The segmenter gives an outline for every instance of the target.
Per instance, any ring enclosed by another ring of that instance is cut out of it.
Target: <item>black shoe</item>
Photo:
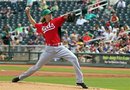
[[[86,83],[75,83],[79,86],[80,86],[85,89],[89,89],[88,88],[85,84]]]
[[[12,79],[12,83],[13,81],[14,83],[20,81],[19,77],[16,77]]]

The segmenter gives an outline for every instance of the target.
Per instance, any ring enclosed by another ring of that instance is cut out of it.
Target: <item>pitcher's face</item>
[[[47,14],[49,15],[46,15],[43,17],[47,20],[51,20],[52,18],[52,14]]]

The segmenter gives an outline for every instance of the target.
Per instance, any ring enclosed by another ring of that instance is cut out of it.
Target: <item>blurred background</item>
[[[54,18],[59,16],[67,12],[74,11],[75,11],[76,15],[76,18],[73,18],[74,22],[65,22],[61,28],[61,33],[63,45],[65,46],[78,56],[80,62],[84,65],[88,65],[92,64],[97,65],[118,65],[122,67],[129,67],[130,65],[130,27],[130,0],[45,0],[34,0],[32,5],[31,8],[31,14],[36,21],[40,23],[41,14],[41,10],[47,9],[47,8],[53,11],[53,16]],[[45,42],[44,38],[40,35],[38,35],[34,27],[30,24],[24,11],[27,4],[27,0],[0,0],[0,59],[1,63],[13,62],[13,63],[17,61],[19,62],[23,62],[30,63],[37,61],[39,57],[41,51],[44,50],[44,46]],[[54,62],[58,62],[59,58],[54,58]],[[60,61],[64,62],[64,60]]]

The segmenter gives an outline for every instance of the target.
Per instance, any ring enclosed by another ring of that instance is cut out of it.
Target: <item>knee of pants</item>
[[[36,66],[36,65],[32,67],[32,71],[36,71],[41,68],[39,67],[41,66]]]
[[[78,61],[78,58],[75,56],[71,57],[71,60],[69,61],[73,62]]]

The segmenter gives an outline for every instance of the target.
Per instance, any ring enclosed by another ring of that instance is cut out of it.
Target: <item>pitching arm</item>
[[[36,22],[32,17],[30,13],[30,7],[26,7],[25,11],[29,20],[30,23],[35,27]]]
[[[63,15],[62,15],[64,19],[68,22],[74,22],[75,20],[75,13],[71,12],[67,13]]]
[[[61,15],[66,21],[69,15],[69,13],[67,13],[63,15]]]

